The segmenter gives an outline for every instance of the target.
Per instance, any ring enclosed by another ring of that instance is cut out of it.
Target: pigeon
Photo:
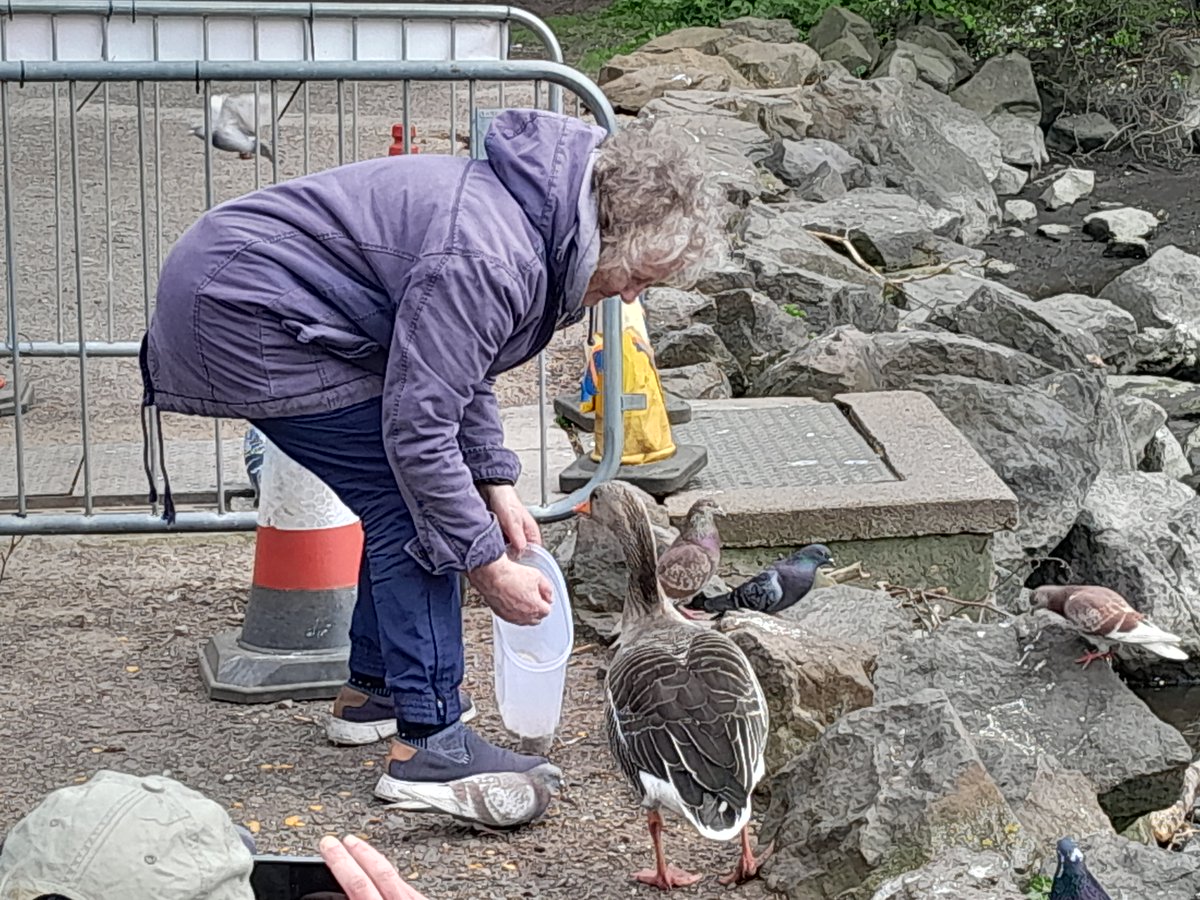
[[[822,544],[812,544],[775,563],[729,592],[712,597],[696,597],[684,604],[691,609],[699,609],[719,615],[732,610],[741,609],[776,614],[793,605],[812,589],[818,568],[834,563],[829,548]]]
[[[698,594],[715,574],[721,555],[720,536],[713,518],[724,514],[719,505],[711,499],[703,498],[696,501],[689,510],[677,538],[658,560],[657,575],[663,591],[669,599],[677,604],[690,599]],[[687,618],[702,618],[691,610],[680,609]]]
[[[1091,585],[1043,585],[1032,591],[1032,609],[1046,609],[1059,615],[1102,648],[1102,652],[1090,651],[1075,661],[1085,667],[1095,659],[1112,659],[1114,651],[1109,642],[1139,646],[1168,659],[1187,660],[1189,655],[1180,648],[1181,638],[1157,627],[1131,606],[1121,594],[1108,588]]]
[[[270,144],[261,142],[255,135],[255,108],[256,96],[259,101],[259,126],[271,124],[271,114],[269,102],[263,103],[268,99],[252,93],[236,94],[215,94],[210,97],[210,114],[211,142],[216,149],[237,153],[241,159],[253,159],[256,150],[269,160],[274,159]],[[193,126],[192,133],[203,140],[205,136],[203,124]]]
[[[1058,865],[1048,900],[1113,900],[1088,870],[1081,851],[1071,838],[1065,837],[1058,841],[1057,847]]]
[[[540,817],[548,807],[553,792],[561,788],[561,781],[554,766],[543,766],[525,773],[509,772],[484,773],[441,784],[424,783],[408,797],[383,808],[422,813],[442,813],[457,821],[484,831],[505,832],[529,823]]]

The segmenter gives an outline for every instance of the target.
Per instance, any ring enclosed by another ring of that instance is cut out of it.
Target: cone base
[[[239,643],[240,630],[234,630],[216,635],[205,642],[200,652],[200,671],[209,699],[240,703],[272,703],[287,699],[298,701],[334,698],[349,675],[348,662],[349,644],[339,648],[282,653],[247,649]]]
[[[623,465],[618,468],[615,478],[635,485],[655,497],[662,497],[677,492],[708,465],[707,448],[701,445],[677,444],[675,454],[664,461],[639,465]],[[586,485],[599,465],[586,454],[577,459],[559,474],[559,490],[567,494]]]

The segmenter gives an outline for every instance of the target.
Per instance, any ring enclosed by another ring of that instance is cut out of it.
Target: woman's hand
[[[394,866],[377,850],[353,835],[348,835],[341,842],[331,836],[324,837],[319,844],[319,851],[333,875],[343,889],[348,900],[428,900],[423,895],[405,883]]]
[[[542,541],[539,526],[520,498],[515,487],[511,485],[485,485],[479,485],[480,493],[488,507],[496,517],[499,525],[509,544],[518,556],[524,552],[528,543],[541,545]]]
[[[517,563],[506,554],[495,561],[467,572],[467,577],[471,584],[482,596],[485,602],[500,618],[517,625],[536,625],[549,614],[553,595],[550,583],[542,573],[531,567]]]

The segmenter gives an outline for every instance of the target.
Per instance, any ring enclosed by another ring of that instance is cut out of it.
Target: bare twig
[[[0,552],[0,582],[2,582],[5,576],[8,564],[13,555],[24,539],[25,535],[15,535],[10,538],[9,546],[6,551]]]
[[[941,603],[952,604],[960,608],[964,607],[977,608],[1010,618],[1015,618],[1014,614],[984,601],[970,600],[954,597],[945,588],[931,589],[918,589],[886,582],[880,582],[880,588],[894,597],[904,598],[902,605],[912,607],[920,615],[923,610],[929,613],[934,620],[938,620],[934,604]],[[951,615],[959,611],[955,609]]]
[[[813,236],[844,247],[855,263],[865,270],[886,281],[887,277],[865,260],[847,235],[838,235],[818,230],[806,229]]]

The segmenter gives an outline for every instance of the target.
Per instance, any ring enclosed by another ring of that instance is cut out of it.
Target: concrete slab
[[[0,417],[15,416],[17,404],[13,384],[9,383],[0,388]],[[28,413],[34,404],[34,388],[32,382],[27,379],[22,384],[20,409],[23,414]]]
[[[926,535],[991,534],[1017,524],[1017,498],[929,399],[917,391],[840,394],[831,405],[800,398],[767,398],[752,400],[694,401],[694,422],[678,429],[678,439],[709,440],[711,463],[693,487],[668,497],[665,504],[673,521],[678,522],[698,497],[716,496],[727,514],[721,521],[722,541],[732,547],[789,547],[813,541],[858,541]],[[800,453],[752,423],[758,417],[777,424],[790,418],[783,410],[810,407],[798,421],[823,421],[827,434],[814,433]],[[706,422],[719,421],[739,407],[750,407],[746,436],[702,436]],[[830,417],[835,409],[858,436],[851,438]],[[730,441],[723,450],[716,440]],[[815,414],[813,406],[827,410]]]
[[[34,499],[46,497],[69,498],[82,460],[82,454],[78,446],[67,444],[42,447],[26,447],[23,456],[25,495],[31,506]],[[0,509],[11,512],[16,509],[18,489],[15,452],[6,447],[8,458],[4,466],[0,468]]]

